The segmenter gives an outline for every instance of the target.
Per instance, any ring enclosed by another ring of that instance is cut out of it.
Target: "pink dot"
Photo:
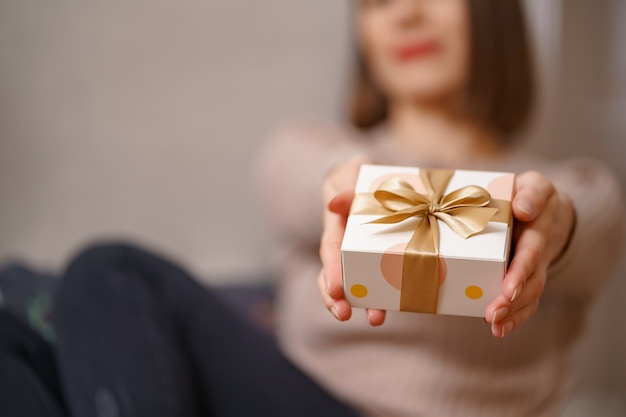
[[[511,201],[512,197],[512,193],[514,184],[515,176],[514,174],[507,174],[498,177],[494,179],[488,184],[487,189],[493,199],[506,200]]]
[[[387,249],[381,258],[380,265],[380,269],[383,276],[390,285],[398,290],[401,289],[403,261],[404,251],[408,242],[404,242],[393,246]]]
[[[381,256],[380,267],[381,272],[386,281],[394,288],[401,291],[402,281],[402,275],[404,251],[408,242],[392,245]],[[444,259],[440,255],[439,260],[439,285],[442,285],[447,275],[447,266]]]

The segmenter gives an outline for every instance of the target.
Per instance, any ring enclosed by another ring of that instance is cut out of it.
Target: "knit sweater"
[[[568,352],[583,326],[590,301],[607,278],[619,254],[624,231],[624,201],[621,185],[607,168],[598,162],[587,158],[558,162],[550,161],[518,148],[511,149],[494,158],[470,161],[463,166],[445,168],[505,171],[518,173],[530,170],[540,171],[570,197],[577,213],[578,224],[568,250],[550,270],[537,313],[507,337],[496,340],[482,318],[437,315],[389,311],[384,325],[374,328],[369,325],[362,310],[355,309],[349,322],[338,322],[323,305],[316,282],[321,266],[318,253],[322,224],[322,184],[329,168],[355,154],[367,154],[379,164],[437,167],[436,161],[424,160],[403,150],[384,128],[363,133],[314,121],[303,121],[285,126],[274,135],[260,158],[260,184],[269,216],[278,233],[281,249],[279,261],[281,278],[278,284],[277,329],[280,345],[289,358],[323,387],[367,416],[403,417],[414,416],[456,417],[461,416],[557,416],[568,385]]]

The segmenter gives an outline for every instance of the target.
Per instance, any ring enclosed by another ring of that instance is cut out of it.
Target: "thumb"
[[[334,197],[331,200],[328,204],[328,209],[335,214],[346,215],[348,214],[352,203],[354,199],[354,192],[350,191],[344,191],[339,193]]]
[[[515,194],[512,205],[513,212],[516,219],[525,222],[534,221],[543,210],[548,200],[555,192],[554,186],[547,178],[537,172],[531,171],[518,175],[515,184]]]

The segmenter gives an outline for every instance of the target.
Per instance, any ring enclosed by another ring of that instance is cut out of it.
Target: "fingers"
[[[354,192],[344,192],[339,194],[329,202],[327,212],[324,219],[325,227],[320,248],[320,255],[324,267],[318,278],[318,286],[326,306],[337,319],[341,321],[348,320],[352,315],[351,307],[344,297],[341,264],[340,250],[348,214],[354,196]],[[384,310],[368,309],[366,313],[367,319],[372,326],[379,326],[384,323],[386,314]]]
[[[341,264],[341,254],[340,252],[341,238],[337,236],[329,236],[325,238],[325,242],[320,248],[320,256],[324,266],[322,272],[325,287],[332,298],[337,299],[343,297],[342,273]]]
[[[517,222],[514,232],[516,242],[528,229],[533,229],[542,236],[544,241],[541,247],[547,257],[551,262],[561,256],[572,236],[575,225],[575,209],[569,197],[558,190],[554,186],[547,178],[536,172],[528,172],[518,176],[516,180],[514,200],[512,206],[514,216]]]
[[[543,210],[550,197],[556,192],[551,182],[542,175],[534,171],[530,171],[525,173],[518,175],[515,182],[515,193],[512,206],[514,217],[520,221],[527,222],[534,220]]]
[[[349,212],[354,196],[354,189],[360,165],[364,163],[371,162],[367,156],[356,156],[333,169],[328,175],[323,188],[323,197],[326,204],[323,221],[324,225],[320,247],[320,256],[323,267],[318,277],[318,287],[325,305],[338,320],[342,321],[347,320],[351,317],[352,309],[345,297],[343,289],[341,262],[341,245]],[[381,325],[385,319],[385,312],[378,310],[367,310],[367,318],[370,324],[374,326]]]
[[[513,301],[522,293],[527,282],[532,275],[537,271],[546,270],[549,259],[546,255],[546,248],[547,242],[544,236],[539,229],[527,228],[520,235],[516,245],[515,254],[505,276],[502,287],[503,294],[509,301]]]
[[[537,273],[530,277],[527,281],[520,294],[514,300],[510,300],[502,294],[487,308],[485,315],[485,321],[491,325],[491,331],[494,337],[501,338],[509,334],[524,322],[533,316],[537,311],[543,290],[545,286],[545,274],[538,270]]]
[[[338,320],[343,321],[350,319],[352,312],[351,306],[349,304],[345,299],[341,298],[337,299],[330,296],[327,290],[323,270],[318,277],[318,287],[324,303],[329,310]]]
[[[491,324],[493,337],[503,337],[509,334],[522,323],[531,317],[536,311],[545,286],[546,279],[547,261],[543,248],[545,244],[540,233],[532,229],[528,229],[521,234],[515,256],[512,261],[502,285],[502,294],[486,308],[485,320]]]
[[[386,312],[384,310],[368,309],[367,310],[367,317],[370,324],[370,325],[375,326],[379,326],[383,324],[385,320],[386,316]]]
[[[331,199],[327,206],[328,210],[332,213],[347,217],[352,203],[354,199],[354,191],[345,191],[338,193],[335,197]]]
[[[323,273],[326,287],[330,296],[335,299],[340,299],[343,295],[341,261],[341,245],[345,229],[349,208],[353,198],[353,193],[346,192],[340,194],[329,203],[332,208],[340,213],[333,212],[329,209],[325,211],[324,218],[324,230],[321,238],[320,251],[320,256],[323,266]]]
[[[338,194],[330,200],[324,212],[324,229],[322,234],[319,252],[323,267],[318,277],[318,286],[324,303],[329,310],[338,320],[343,321],[350,319],[352,312],[351,306],[344,297],[342,281],[341,256],[341,246],[346,223],[354,193],[349,191],[345,191]]]
[[[335,299],[330,296],[327,291],[323,271],[318,275],[318,287],[324,303],[330,312],[340,321],[345,321],[350,319],[352,314],[352,309],[346,299]],[[366,312],[367,319],[371,326],[379,326],[383,324],[385,320],[386,314],[385,310],[367,309]]]
[[[525,305],[513,314],[507,316],[502,320],[491,323],[491,331],[493,336],[497,338],[502,338],[513,332],[516,328],[535,314],[538,308],[539,300],[534,300],[534,301]]]
[[[492,305],[494,306],[489,314],[490,319],[486,321],[491,324],[491,331],[494,337],[501,338],[509,334],[524,322],[535,314],[539,305],[540,296],[545,278],[539,275],[529,280],[524,292],[514,301],[507,300],[502,294]]]
[[[535,314],[546,283],[546,271],[554,252],[553,243],[555,231],[554,213],[558,211],[556,190],[549,181],[539,174],[532,172],[520,175],[516,185],[516,193],[513,205],[514,214],[516,218],[515,253],[502,284],[502,294],[488,306],[485,313],[485,320],[491,324],[491,330],[494,337],[503,337],[509,334],[521,324]]]

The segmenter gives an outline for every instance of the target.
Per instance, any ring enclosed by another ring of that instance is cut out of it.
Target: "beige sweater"
[[[459,168],[521,172],[532,169],[542,172],[571,197],[578,213],[578,226],[568,251],[551,270],[538,313],[503,340],[494,339],[487,324],[480,318],[389,312],[385,324],[377,328],[370,327],[362,310],[355,310],[351,321],[339,323],[324,307],[315,284],[321,265],[318,254],[322,222],[321,184],[329,168],[353,154],[366,153],[382,164],[436,166],[436,162],[423,160],[400,150],[382,128],[366,134],[311,121],[296,123],[281,129],[268,145],[260,160],[260,181],[267,208],[279,235],[283,250],[280,262],[282,277],[279,284],[278,333],[280,344],[289,358],[327,389],[368,416],[404,417],[413,416],[453,417],[464,416],[556,416],[567,387],[567,353],[583,325],[589,302],[607,278],[619,254],[624,230],[624,201],[620,185],[609,171],[596,161],[584,159],[553,163],[521,150],[513,150],[497,159],[471,162]]]

